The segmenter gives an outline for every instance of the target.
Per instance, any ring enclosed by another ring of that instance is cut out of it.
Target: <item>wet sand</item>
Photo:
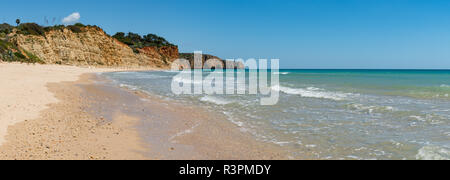
[[[119,110],[121,114],[125,114],[140,120],[136,123],[137,131],[145,144],[145,156],[151,159],[190,160],[228,159],[237,160],[282,159],[288,159],[287,153],[278,146],[268,143],[258,142],[249,134],[240,131],[238,127],[229,121],[221,114],[213,114],[201,108],[190,105],[182,104],[166,100],[137,91],[130,90],[117,87],[101,77],[94,77],[98,83],[82,86],[85,91],[83,96],[87,96],[94,103],[91,110],[96,114],[110,119],[114,117],[114,111]]]
[[[273,144],[258,142],[249,134],[242,132],[222,115],[214,114],[200,108],[168,101],[139,92],[116,87],[90,71],[79,77],[78,81],[67,79],[73,82],[48,82],[45,86],[50,93],[47,97],[55,97],[52,101],[39,102],[44,106],[38,108],[36,117],[32,116],[23,120],[8,124],[4,143],[0,147],[0,159],[178,159],[192,159],[196,160],[221,159],[251,160],[256,159],[288,159],[287,153],[279,147]],[[17,109],[25,115],[29,112]],[[15,105],[27,107],[27,104],[19,104]],[[26,101],[34,104],[34,99]],[[10,118],[15,114],[8,114]],[[52,73],[48,72],[51,78]]]

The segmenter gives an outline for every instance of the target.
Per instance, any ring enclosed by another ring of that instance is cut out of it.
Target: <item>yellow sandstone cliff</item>
[[[137,67],[146,67],[169,68],[171,62],[178,58],[178,47],[174,46],[160,47],[147,47],[138,49],[139,53],[134,52],[130,47],[105,33],[102,29],[97,27],[88,26],[81,28],[81,32],[74,32],[67,28],[53,30],[46,32],[43,36],[35,35],[26,35],[17,33],[9,34],[8,41],[17,47],[33,54],[47,64],[58,64],[82,66],[91,66],[128,67],[132,68]]]

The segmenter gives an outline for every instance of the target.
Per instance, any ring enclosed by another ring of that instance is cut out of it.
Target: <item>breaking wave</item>
[[[230,101],[224,99],[211,96],[205,96],[199,99],[201,100],[199,101],[212,103],[214,104],[219,105],[226,105],[234,102]]]
[[[357,111],[371,114],[373,113],[377,113],[392,112],[396,109],[395,108],[391,106],[368,106],[360,104],[348,104],[350,105],[346,105],[349,109]]]
[[[194,81],[194,80],[190,78],[188,79],[180,77],[176,77],[172,79],[174,80],[173,81],[178,83],[189,84],[201,84],[204,82],[202,81]]]
[[[284,75],[288,75],[290,73],[288,72],[275,72],[272,74]]]
[[[421,160],[450,160],[450,150],[442,147],[436,146],[425,146],[419,150],[417,156],[416,154],[416,159]]]
[[[344,93],[328,92],[318,88],[313,87],[309,87],[305,89],[303,88],[298,88],[298,89],[281,86],[273,86],[271,90],[280,91],[286,94],[299,95],[302,97],[314,98],[329,99],[338,101],[343,100],[349,97],[350,94],[346,93]]]

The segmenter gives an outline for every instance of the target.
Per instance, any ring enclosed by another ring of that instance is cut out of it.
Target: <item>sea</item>
[[[317,159],[444,159],[450,159],[450,70],[297,70],[285,69],[278,72],[268,72],[268,80],[274,75],[279,76],[279,84],[270,88],[280,91],[278,104],[267,106],[261,105],[260,100],[262,95],[241,94],[225,95],[214,94],[210,95],[204,94],[177,95],[172,92],[171,87],[173,81],[186,85],[194,86],[197,82],[189,78],[185,79],[176,77],[181,72],[171,71],[124,72],[111,72],[102,74],[118,86],[141,91],[168,100],[206,108],[210,111],[223,114],[228,120],[236,125],[242,132],[251,134],[256,140],[275,144],[289,151],[293,159],[308,154],[306,158]],[[245,73],[249,77],[251,70],[235,70],[233,74]],[[213,73],[222,73],[215,71],[201,71],[205,77]],[[247,79],[245,88],[251,82]]]

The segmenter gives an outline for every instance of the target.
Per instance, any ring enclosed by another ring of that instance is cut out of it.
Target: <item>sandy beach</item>
[[[214,115],[204,110],[194,107],[170,102],[135,91],[115,87],[102,78],[94,74],[100,72],[117,71],[117,69],[85,68],[53,65],[34,65],[2,63],[0,67],[1,83],[0,91],[2,95],[0,102],[0,159],[287,159],[286,153],[277,146],[256,141],[252,136],[242,132],[232,124],[219,115]]]
[[[81,74],[111,71],[113,69],[83,68],[66,66],[48,65],[4,64],[0,64],[1,74],[1,85],[0,92],[5,96],[1,96],[1,124],[0,129],[2,146],[0,146],[0,159],[144,159],[137,153],[133,153],[134,149],[138,149],[138,136],[132,131],[127,128],[137,120],[121,115],[116,116],[121,119],[112,123],[101,124],[104,119],[92,116],[83,110],[87,104],[79,96],[82,90],[73,83],[87,83],[86,79],[80,78]]]

